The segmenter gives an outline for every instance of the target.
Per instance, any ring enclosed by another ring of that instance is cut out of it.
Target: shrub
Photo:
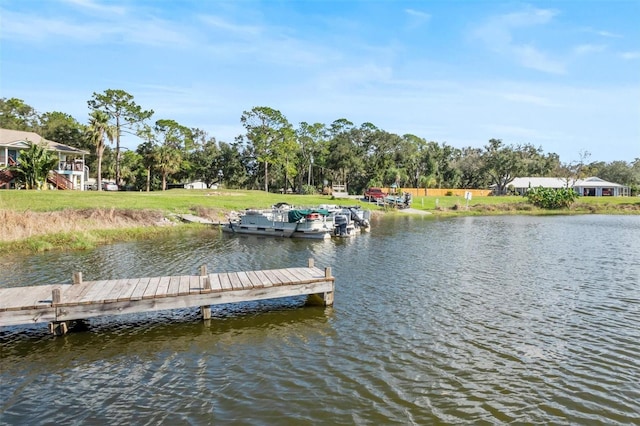
[[[576,200],[578,196],[572,188],[557,188],[559,189],[538,187],[529,189],[525,195],[525,196],[529,202],[538,207],[546,209],[554,209],[567,208]]]
[[[316,188],[312,185],[303,185],[302,188],[302,194],[305,195],[312,195],[317,193],[317,192]]]

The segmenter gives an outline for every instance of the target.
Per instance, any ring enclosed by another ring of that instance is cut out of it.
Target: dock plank
[[[181,276],[177,294],[180,295],[188,295],[190,292],[190,288],[194,285],[194,276]]]
[[[297,278],[297,280],[307,282],[313,280],[314,278],[311,268],[291,268],[287,271]]]
[[[91,302],[100,303],[104,303],[108,297],[113,288],[114,281],[107,280],[102,283],[98,289],[97,293],[94,294],[94,300]]]
[[[125,301],[130,300],[132,295],[141,279],[140,278],[136,279],[127,279],[125,285],[122,289],[118,296],[117,301]]]
[[[219,273],[219,278],[221,286],[222,291],[226,291],[231,290],[233,289],[231,283],[229,276],[227,273]]]
[[[268,278],[264,271],[256,270],[258,271],[253,271],[260,281],[263,288],[264,287],[272,287],[273,285],[272,281]]]
[[[181,281],[182,276],[171,276],[170,279],[169,285],[167,291],[167,296],[174,296],[179,294],[180,281]]]
[[[118,279],[111,285],[104,287],[110,287],[109,291],[104,297],[104,303],[111,303],[119,300],[118,299],[120,294],[127,285],[128,279]]]
[[[279,269],[277,270],[273,270],[274,274],[279,278],[283,285],[285,285],[289,284],[294,281],[295,281],[295,278],[284,269]]]
[[[87,293],[92,286],[92,282],[84,282],[79,284],[74,284],[68,287],[61,295],[63,304],[72,303],[77,304],[80,299]]]
[[[241,290],[244,288],[240,279],[237,273],[228,273],[228,276],[233,290]]]
[[[278,286],[282,285],[282,282],[279,277],[275,274],[273,270],[268,270],[264,271],[265,276],[269,279],[272,284],[272,286]]]
[[[41,286],[18,287],[11,289],[6,289],[11,291],[4,292],[2,300],[0,302],[2,310],[10,311],[11,310],[34,309],[40,307],[50,306],[52,302],[52,292],[54,288],[61,288],[61,285],[45,285]]]
[[[149,282],[143,294],[142,299],[152,299],[154,298],[161,280],[161,277],[152,277]]]
[[[248,272],[238,272],[237,275],[239,279],[242,284],[243,288],[248,289],[253,288],[254,286],[249,277],[247,273]]]
[[[222,291],[222,287],[220,281],[219,274],[210,274],[208,277],[210,281],[212,292],[218,292]]]
[[[160,280],[155,293],[154,298],[163,298],[167,296],[167,294],[170,282],[171,277],[167,276],[163,277],[160,277]]]
[[[247,271],[246,274],[251,283],[254,288],[262,288],[264,287],[261,280],[254,271]]]
[[[107,280],[103,280],[99,281],[88,281],[91,287],[89,289],[78,301],[79,304],[85,305],[87,304],[101,302],[100,296],[104,292],[106,287],[110,282]]]
[[[129,299],[131,301],[143,300],[142,299],[143,295],[149,283],[150,279],[151,278],[140,278],[136,286]]]

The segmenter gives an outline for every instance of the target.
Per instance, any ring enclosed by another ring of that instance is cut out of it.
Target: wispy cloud
[[[547,53],[530,42],[526,43],[518,41],[518,35],[519,31],[527,28],[543,26],[551,22],[558,12],[550,9],[539,9],[528,7],[521,11],[492,17],[477,29],[473,34],[479,39],[491,50],[500,54],[509,55],[521,65],[527,68],[534,69],[547,73],[562,74],[566,72],[566,64],[561,60],[553,58]]]
[[[111,4],[109,5],[101,4],[98,2],[91,0],[63,0],[67,3],[76,6],[85,10],[86,11],[94,12],[102,14],[105,13],[121,15],[125,14],[127,10],[125,7]]]
[[[123,16],[111,17],[103,17],[99,19],[89,20],[74,19],[63,14],[54,16],[38,16],[33,13],[29,14],[2,10],[3,24],[0,34],[1,38],[18,40],[22,43],[27,42],[33,42],[37,43],[48,42],[54,44],[73,42],[82,44],[119,43],[123,42],[153,46],[179,46],[184,47],[190,43],[188,28],[181,28],[172,23],[155,18],[141,19]]]
[[[598,30],[594,32],[602,37],[613,38],[621,38],[624,37],[620,34],[614,33],[607,31],[602,30]]]
[[[640,51],[627,51],[629,52],[624,52],[620,55],[623,59],[627,60],[631,60],[640,59]]]
[[[98,39],[107,28],[97,31],[95,26],[79,24],[70,21],[64,18],[55,17],[47,18],[37,16],[34,14],[29,14],[17,13],[4,10],[0,10],[2,17],[2,31],[0,31],[0,37],[7,39],[14,39],[22,42],[50,40],[52,38],[62,37],[62,38],[88,41]]]
[[[522,103],[531,104],[539,106],[553,106],[555,105],[552,101],[547,98],[535,95],[528,94],[522,93],[506,93],[502,95],[506,100]]]
[[[598,44],[584,44],[582,45],[576,46],[573,50],[575,54],[580,55],[586,55],[586,54],[602,52],[606,50],[606,45]]]
[[[410,27],[415,28],[421,26],[426,23],[428,23],[431,19],[431,14],[413,9],[405,9],[405,13],[409,16],[410,20]]]
[[[208,15],[202,15],[197,18],[211,29],[212,29],[221,31],[235,36],[246,37],[256,37],[263,33],[264,29],[256,25],[245,25],[237,24],[218,16]]]

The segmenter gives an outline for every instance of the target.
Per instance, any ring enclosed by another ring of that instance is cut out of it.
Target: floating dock
[[[199,275],[189,275],[92,281],[83,281],[81,272],[74,273],[73,284],[61,284],[4,288],[0,288],[0,326],[48,323],[51,333],[58,335],[66,334],[73,322],[95,317],[194,307],[200,307],[203,319],[211,319],[211,305],[306,295],[325,306],[333,304],[335,281],[330,267],[322,269],[315,267],[313,259],[309,259],[308,267],[208,274],[205,266],[201,266]]]

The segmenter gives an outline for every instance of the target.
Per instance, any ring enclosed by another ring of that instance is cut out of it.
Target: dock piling
[[[210,279],[207,272],[207,265],[201,265],[200,270],[200,278],[202,285],[205,290],[211,290],[211,284]],[[211,305],[204,305],[200,307],[201,315],[203,320],[207,320],[211,319]]]

